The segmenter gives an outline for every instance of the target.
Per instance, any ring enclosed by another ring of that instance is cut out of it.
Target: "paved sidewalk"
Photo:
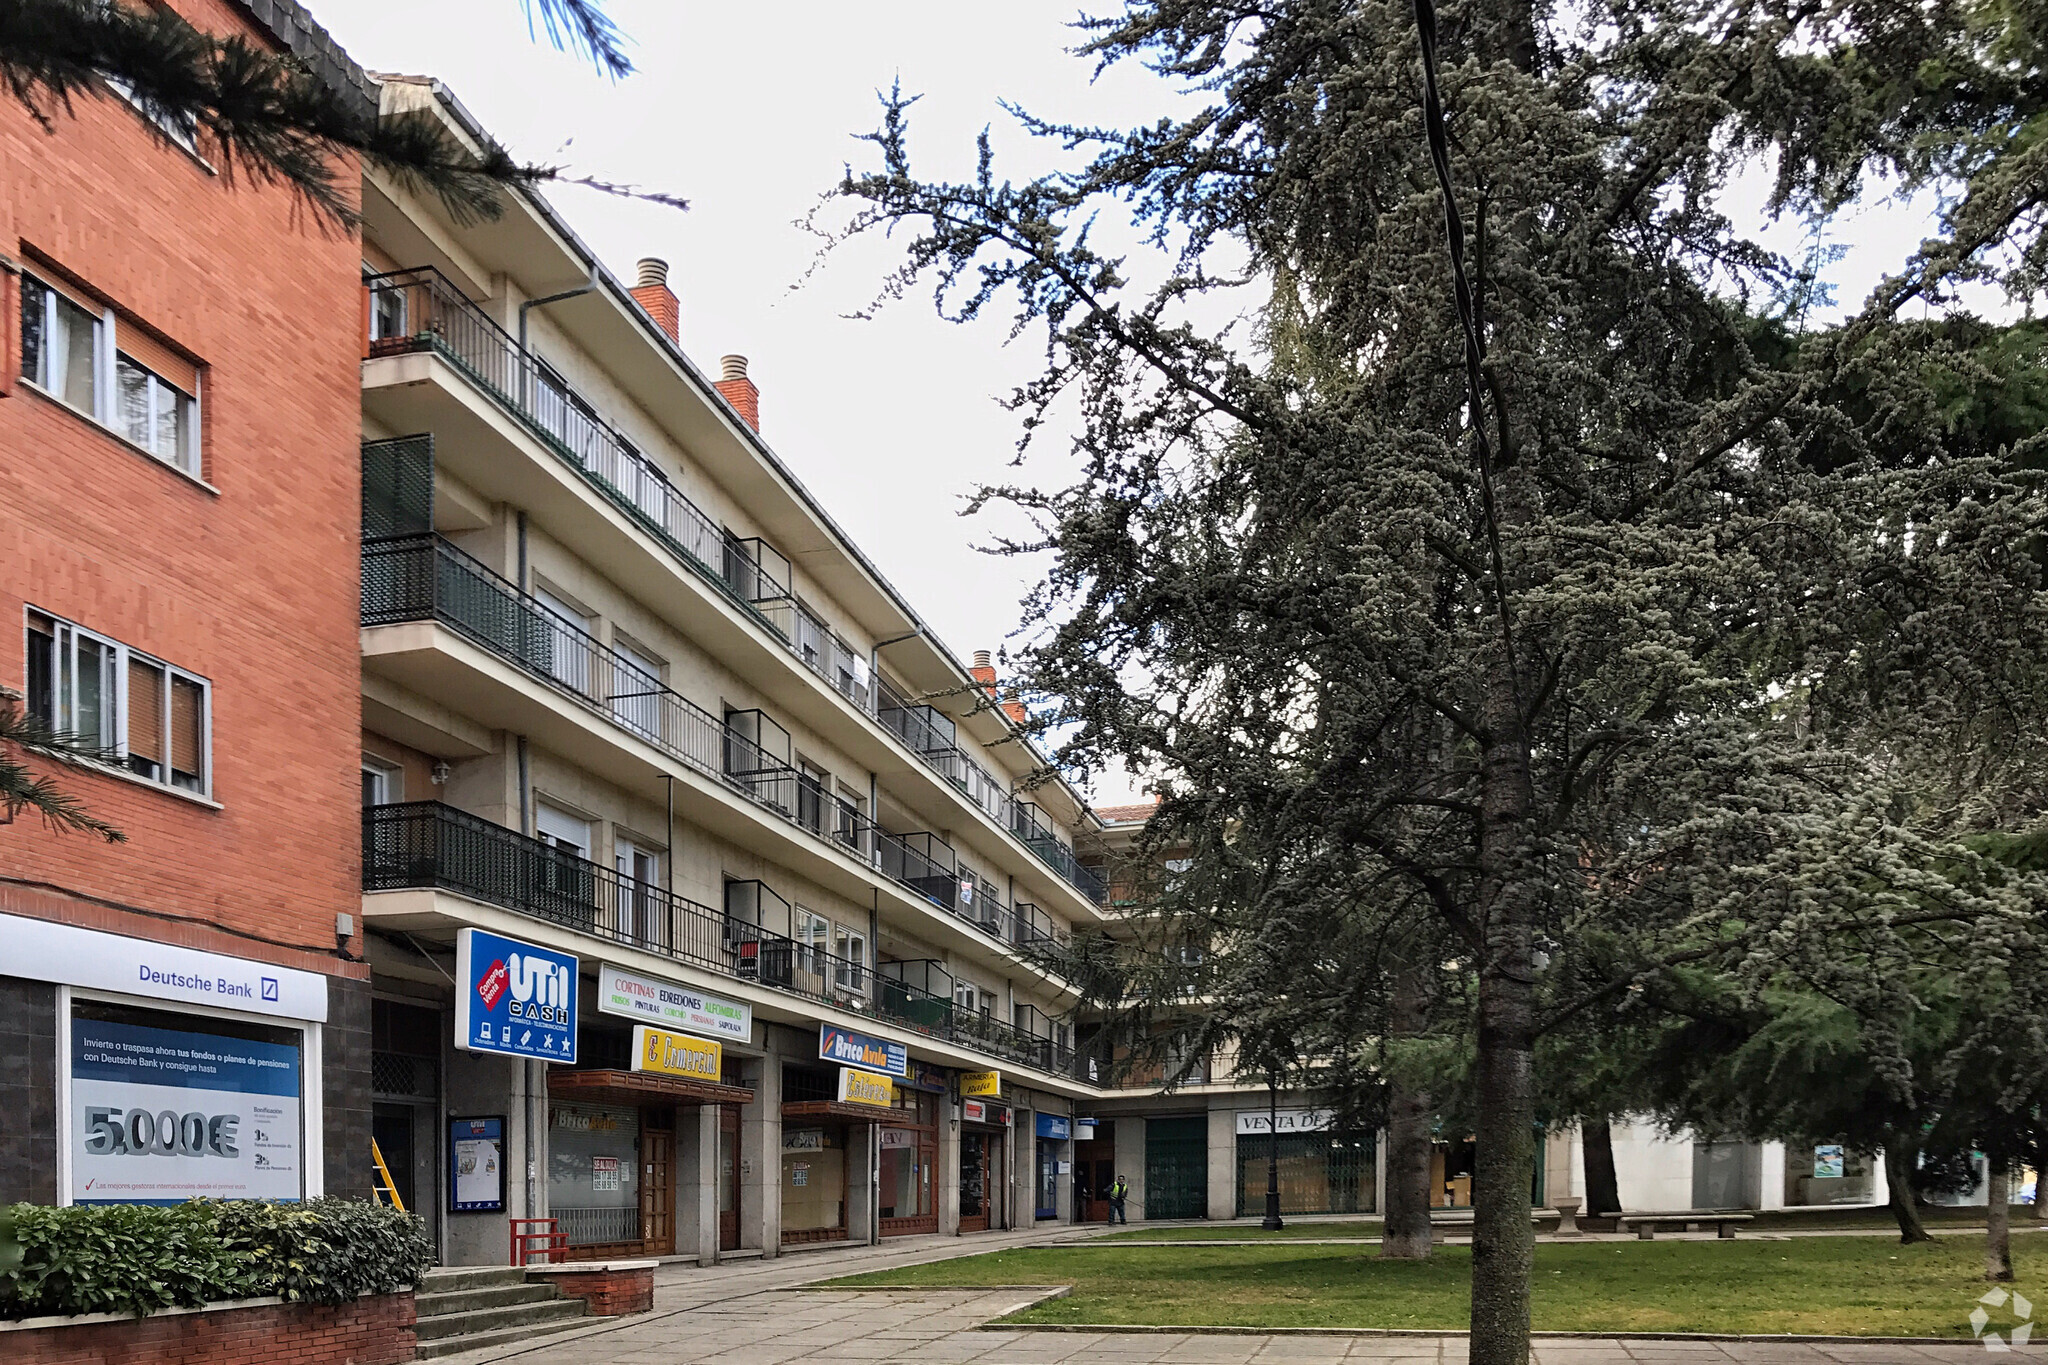
[[[528,1346],[495,1348],[442,1358],[449,1365],[519,1362],[523,1365],[819,1365],[858,1361],[881,1365],[1254,1365],[1282,1362],[1321,1365],[1355,1362],[1401,1365],[1466,1361],[1463,1335],[1380,1337],[1336,1334],[1036,1331],[986,1325],[1038,1299],[1039,1291],[1024,1289],[866,1291],[813,1291],[794,1286],[841,1274],[927,1262],[1018,1246],[1051,1244],[1099,1235],[1091,1229],[1065,1228],[1058,1231],[901,1239],[878,1249],[851,1246],[707,1268],[673,1264],[658,1271],[654,1312],[533,1339]],[[1815,1344],[1549,1338],[1536,1342],[1536,1365],[1961,1365],[1986,1358],[1982,1345]]]

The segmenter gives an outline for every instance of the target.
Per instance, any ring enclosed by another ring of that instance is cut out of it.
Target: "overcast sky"
[[[992,125],[1000,163],[1020,178],[1046,167],[1049,152],[1012,134],[1002,98],[1055,118],[1120,125],[1151,121],[1173,107],[1174,96],[1139,68],[1119,68],[1094,81],[1093,64],[1070,55],[1075,3],[929,1],[611,0],[639,72],[616,84],[529,35],[518,0],[312,0],[316,15],[366,68],[438,76],[515,155],[690,198],[687,213],[567,187],[547,192],[585,240],[625,279],[641,255],[666,257],[681,305],[682,345],[712,373],[722,353],[746,353],[761,391],[762,431],[785,461],[959,655],[1002,646],[1036,566],[976,552],[998,525],[957,515],[976,485],[1009,477],[1017,424],[996,400],[1035,369],[1042,352],[1031,335],[1007,347],[1002,317],[961,328],[938,320],[926,298],[905,299],[874,321],[849,320],[899,257],[880,238],[838,253],[806,281],[819,243],[796,224],[850,162],[872,166],[871,148],[855,139],[878,122],[877,92],[895,81],[922,98],[914,111],[913,148],[927,177],[971,174],[976,133]],[[1917,212],[1880,205],[1834,240],[1853,249],[1829,274],[1852,305],[1920,233]],[[1048,483],[1058,474],[1064,451],[1054,442],[1025,471]],[[1796,228],[1772,234],[1780,248],[1798,248]],[[1120,799],[1121,782],[1098,785],[1098,800]]]

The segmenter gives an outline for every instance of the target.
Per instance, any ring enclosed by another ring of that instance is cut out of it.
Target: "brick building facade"
[[[62,787],[128,835],[121,845],[48,829],[28,814],[0,830],[0,1106],[29,1122],[0,1125],[0,1200],[70,1201],[94,1179],[77,1153],[91,1089],[72,1026],[82,1008],[142,1048],[229,1020],[241,1040],[298,1050],[299,1193],[367,1191],[369,974],[336,921],[359,910],[357,613],[358,401],[358,242],[275,188],[219,166],[209,145],[152,129],[142,112],[111,91],[40,127],[12,100],[0,102],[0,450],[0,684],[53,724],[97,736],[120,763],[58,773]],[[295,6],[175,0],[194,25],[276,47],[311,33]],[[283,1135],[269,1133],[271,1172],[294,1164]],[[45,933],[55,923],[96,937]]]

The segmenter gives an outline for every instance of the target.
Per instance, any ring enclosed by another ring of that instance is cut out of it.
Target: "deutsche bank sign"
[[[454,1042],[461,1049],[569,1064],[576,1061],[578,962],[577,957],[471,927],[458,931],[457,1007]]]

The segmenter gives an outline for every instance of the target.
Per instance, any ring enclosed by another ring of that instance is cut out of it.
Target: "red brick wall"
[[[415,1305],[411,1293],[369,1297],[336,1307],[290,1304],[262,1305],[0,1333],[0,1357],[15,1365],[244,1365],[269,1365],[288,1358],[295,1365],[395,1365],[415,1359]]]
[[[125,102],[87,96],[54,110],[47,134],[11,100],[0,99],[0,257],[44,257],[203,361],[204,488],[18,382],[19,310],[12,287],[0,317],[0,453],[0,686],[25,685],[23,605],[33,603],[210,679],[214,809],[162,790],[92,773],[63,773],[64,786],[129,835],[118,848],[48,831],[30,818],[0,828],[0,908],[365,979],[367,969],[335,958],[334,915],[359,908],[357,565],[359,435],[357,242],[246,174],[213,174],[182,151],[158,144]],[[223,0],[174,0],[187,19],[214,31],[257,31]],[[82,905],[46,888],[95,898]]]
[[[556,1285],[565,1296],[584,1298],[591,1316],[621,1316],[649,1311],[652,1307],[653,1267],[626,1270],[545,1272],[529,1268],[528,1279],[545,1279]]]

